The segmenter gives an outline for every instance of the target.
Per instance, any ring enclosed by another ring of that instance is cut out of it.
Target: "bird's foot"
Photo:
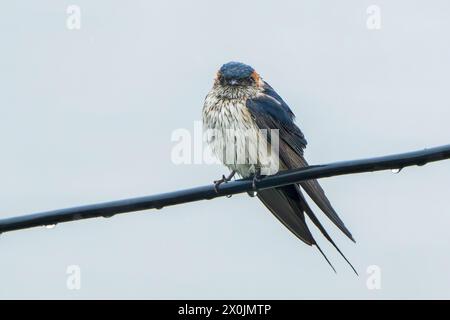
[[[260,181],[262,177],[260,171],[260,169],[259,169],[253,174],[252,185],[252,191],[247,191],[247,192],[250,197],[254,197],[256,195],[257,191],[257,182],[259,182]]]
[[[214,188],[217,194],[219,191],[219,187],[222,183],[226,183],[230,181],[234,176],[236,172],[234,171],[232,171],[228,176],[222,175],[222,178],[214,181]]]

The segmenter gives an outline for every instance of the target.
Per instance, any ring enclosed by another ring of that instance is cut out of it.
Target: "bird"
[[[214,181],[216,192],[221,184],[230,181],[236,174],[244,178],[252,178],[255,189],[259,179],[263,179],[262,170],[272,173],[275,166],[278,171],[294,169],[309,166],[303,155],[307,144],[304,134],[295,123],[295,115],[289,106],[273,88],[250,66],[241,62],[232,61],[222,65],[217,72],[211,89],[206,96],[202,111],[202,121],[207,144],[214,155],[230,170],[230,174]],[[306,221],[306,216],[321,233],[334,247],[350,266],[357,275],[358,272],[338,247],[317,217],[306,200],[304,193],[308,195],[320,209],[352,242],[356,241],[331,204],[317,180],[308,180],[295,184],[256,191],[256,195],[275,217],[299,239],[309,246],[315,246],[331,267],[336,272],[335,268],[318,244],[312,234]],[[269,147],[277,144],[277,152],[263,152],[254,147],[263,140]]]

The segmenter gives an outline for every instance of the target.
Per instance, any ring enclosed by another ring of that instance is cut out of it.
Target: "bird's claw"
[[[222,178],[218,180],[214,180],[214,188],[216,193],[220,192],[219,191],[219,186],[223,183],[227,183],[228,181],[226,179],[225,175],[222,175]]]
[[[252,191],[247,191],[247,192],[250,197],[254,197],[256,195],[257,187],[256,183],[260,181],[260,174],[261,173],[257,172],[253,175],[252,184]]]
[[[255,192],[257,188],[256,183],[260,181],[259,176],[255,174],[253,177],[252,183],[252,187]]]
[[[222,178],[213,182],[214,184],[214,188],[216,193],[220,192],[219,191],[219,186],[223,183],[227,183],[232,179],[235,174],[235,171],[232,171],[229,176],[222,175]]]

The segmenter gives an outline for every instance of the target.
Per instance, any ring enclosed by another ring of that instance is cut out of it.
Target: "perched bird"
[[[206,135],[208,144],[213,153],[231,170],[230,175],[214,182],[217,188],[222,183],[231,180],[236,173],[245,178],[253,177],[255,182],[259,178],[261,168],[265,166],[273,167],[276,163],[280,171],[308,166],[303,156],[303,151],[307,144],[304,135],[294,122],[295,117],[291,109],[268,83],[263,80],[260,76],[251,66],[238,62],[230,62],[223,65],[217,73],[213,86],[205,99],[202,115],[204,129],[213,132]],[[316,180],[308,180],[298,184],[258,191],[257,196],[270,211],[293,233],[301,240],[308,245],[315,245],[333,269],[334,268],[313,237],[306,223],[305,214],[349,264],[356,274],[355,269],[343,254],[329,235],[309,206],[304,196],[304,190],[329,219],[349,238],[354,241],[353,237],[336,212],[319,184]],[[269,145],[273,145],[275,136],[271,133],[271,129],[277,129],[278,137],[278,152],[263,152],[251,147],[257,144],[259,140],[264,139]],[[238,154],[248,150],[244,157],[238,161]]]

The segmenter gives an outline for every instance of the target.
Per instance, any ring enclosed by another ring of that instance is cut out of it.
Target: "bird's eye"
[[[253,77],[249,77],[245,79],[245,83],[248,85],[253,85],[255,83],[255,79]]]

